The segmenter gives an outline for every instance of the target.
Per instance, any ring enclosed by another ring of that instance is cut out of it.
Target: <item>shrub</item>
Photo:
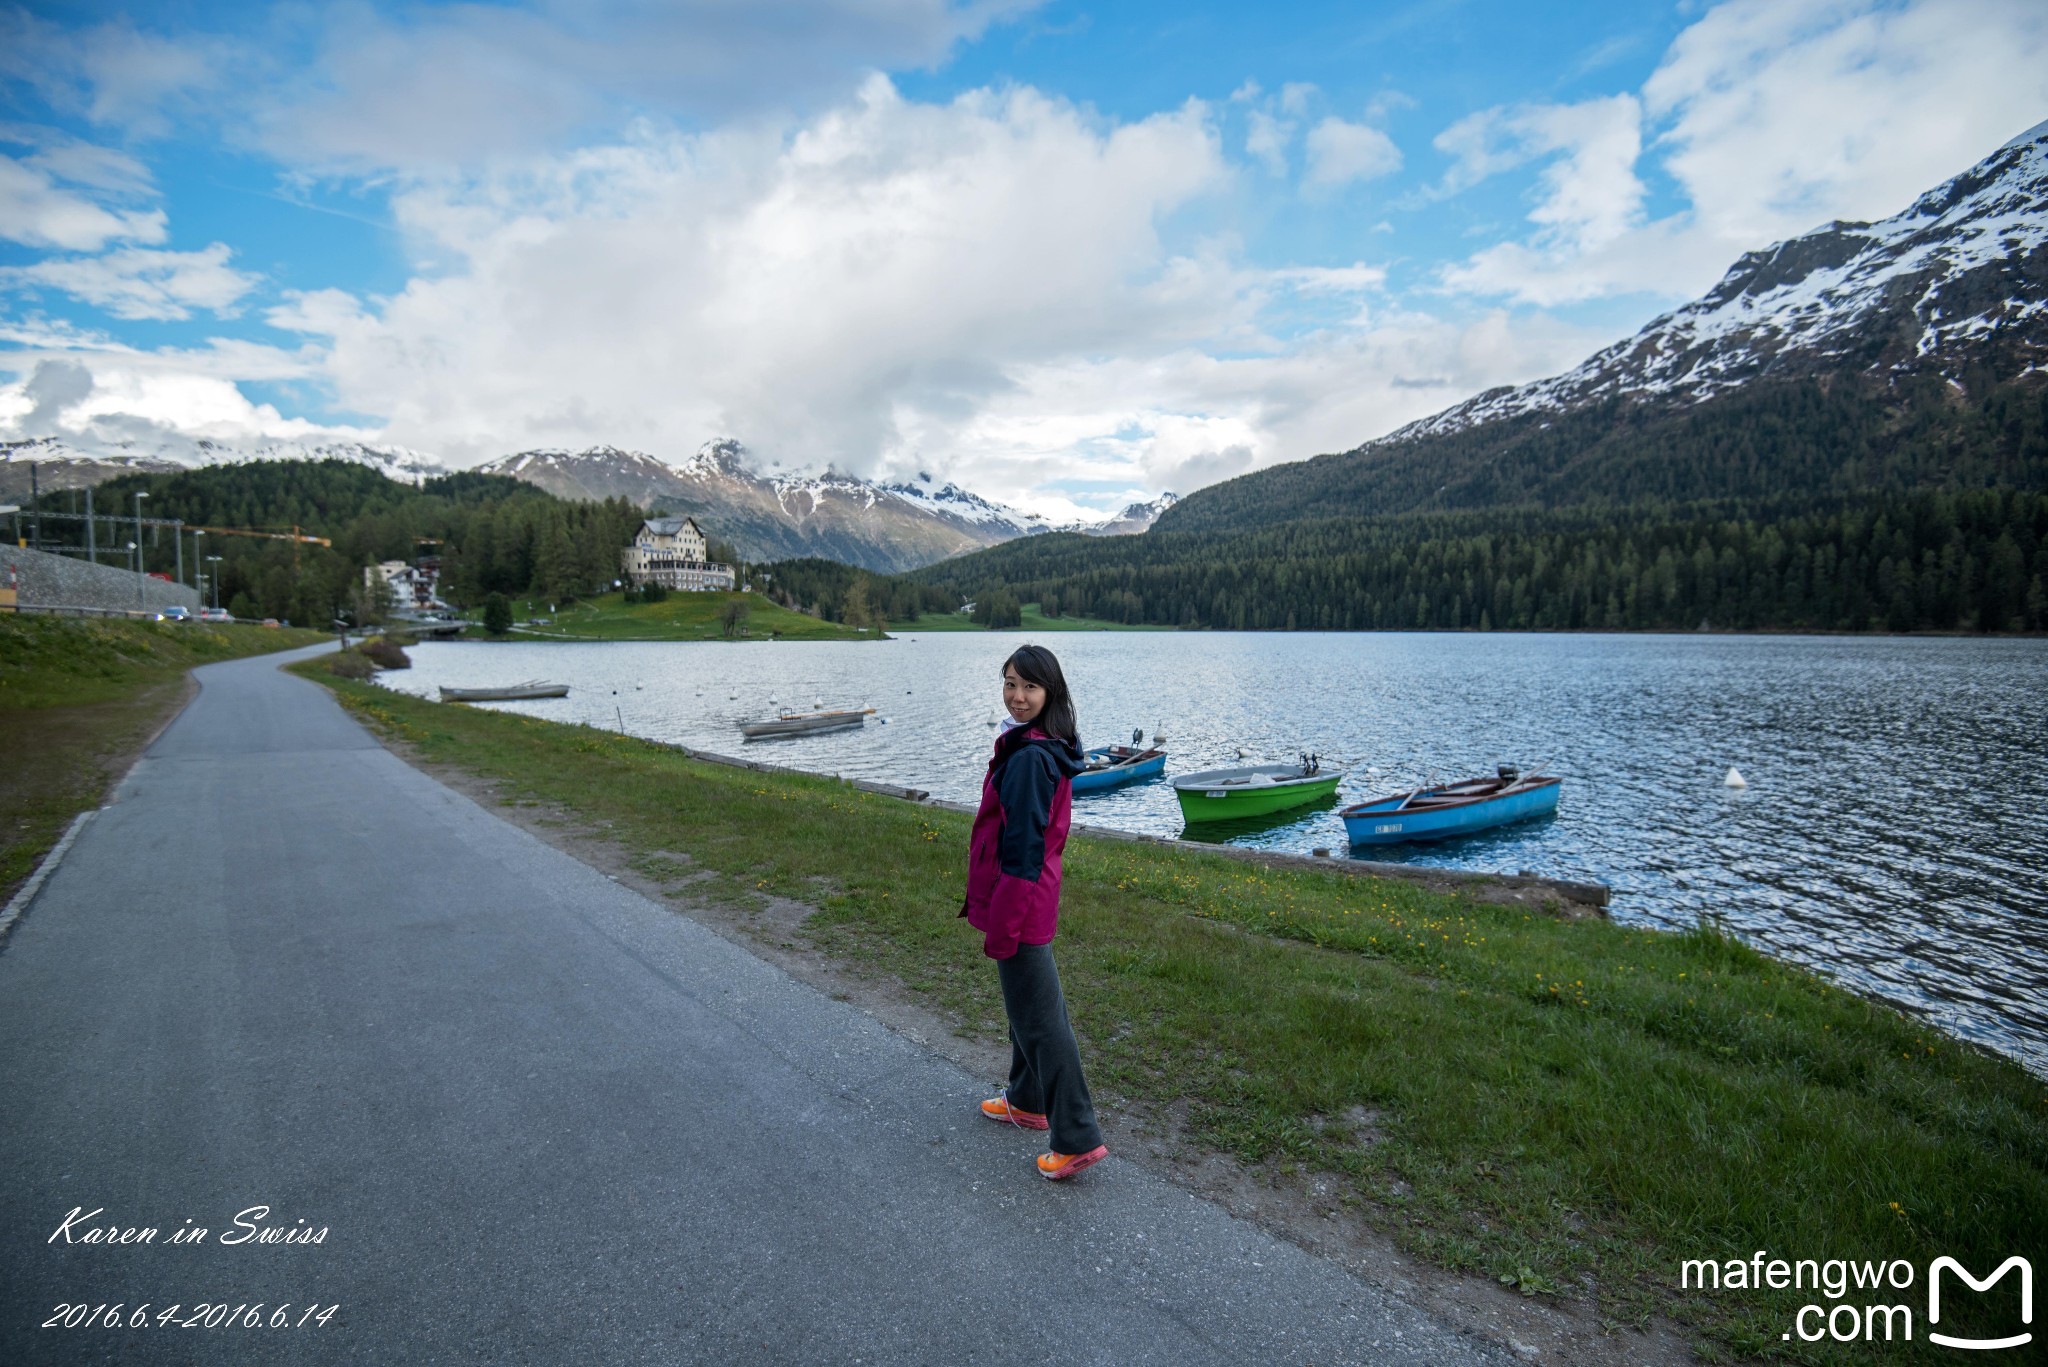
[[[377,665],[367,656],[354,648],[338,652],[327,659],[327,667],[334,675],[353,680],[366,680],[376,672]]]
[[[365,639],[358,648],[363,656],[367,657],[376,667],[384,669],[402,669],[410,667],[411,662],[402,649],[396,643],[380,638]]]
[[[510,629],[513,619],[511,605],[503,593],[492,592],[484,603],[483,622],[486,631],[493,636],[503,635]]]

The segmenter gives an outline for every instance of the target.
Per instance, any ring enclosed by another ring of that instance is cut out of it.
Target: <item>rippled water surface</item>
[[[1516,762],[1565,776],[1558,816],[1442,845],[1361,848],[1360,856],[1608,882],[1616,920],[1679,927],[1710,911],[1751,941],[1893,1000],[2048,1071],[2048,641],[2018,640],[1391,634],[1073,633],[1047,638],[1066,666],[1089,745],[1165,729],[1170,774],[1316,751],[1350,769],[1339,795],[1347,802]],[[573,686],[568,699],[493,706],[737,754],[739,722],[790,705],[876,705],[881,719],[859,732],[755,744],[746,752],[803,769],[904,783],[956,800],[975,801],[999,703],[998,670],[1016,635],[910,633],[884,643],[584,644],[426,644],[410,649],[416,667],[381,680],[408,693],[545,678]],[[1155,782],[1077,799],[1076,821],[1170,835],[1183,829],[1171,786]],[[1233,839],[1297,852],[1346,846],[1342,821],[1326,806]],[[1732,765],[1751,786],[1723,786]]]

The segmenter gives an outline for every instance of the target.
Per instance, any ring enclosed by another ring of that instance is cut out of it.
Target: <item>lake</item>
[[[1101,633],[1048,634],[1073,688],[1087,745],[1165,733],[1170,774],[1314,753],[1349,771],[1339,796],[1347,802],[1515,764],[1564,776],[1557,817],[1438,846],[1362,847],[1359,857],[1607,882],[1617,922],[1684,928],[1708,912],[1750,942],[1892,1001],[2048,1075],[2048,640],[2015,639],[1455,634]],[[413,669],[379,676],[384,685],[415,694],[541,678],[572,685],[568,699],[491,706],[830,773],[900,783],[975,802],[1000,706],[999,665],[1022,635],[908,632],[887,642],[642,644],[453,643],[412,646]],[[1175,795],[1163,780],[1076,799],[1076,821],[1170,836],[1183,833]],[[863,731],[742,746],[737,722],[816,702],[880,708]],[[1231,838],[1287,851],[1346,850],[1344,826],[1328,806]],[[1735,766],[1751,786],[1723,786]]]

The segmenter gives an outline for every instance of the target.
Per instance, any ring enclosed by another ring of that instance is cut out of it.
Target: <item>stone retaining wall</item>
[[[125,611],[156,611],[177,604],[195,612],[202,606],[197,589],[81,559],[16,547],[0,546],[0,588],[6,588],[11,567],[21,607],[78,607]]]

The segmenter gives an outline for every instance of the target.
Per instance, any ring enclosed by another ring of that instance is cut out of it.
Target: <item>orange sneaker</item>
[[[1106,1146],[1099,1145],[1088,1152],[1074,1155],[1066,1155],[1050,1152],[1039,1155],[1035,1161],[1041,1173],[1047,1180],[1062,1180],[1072,1176],[1109,1155]]]
[[[1012,1124],[1021,1128],[1036,1130],[1048,1130],[1049,1124],[1045,1115],[1026,1111],[1009,1105],[1006,1091],[994,1098],[983,1101],[980,1105],[981,1112],[991,1120]]]

